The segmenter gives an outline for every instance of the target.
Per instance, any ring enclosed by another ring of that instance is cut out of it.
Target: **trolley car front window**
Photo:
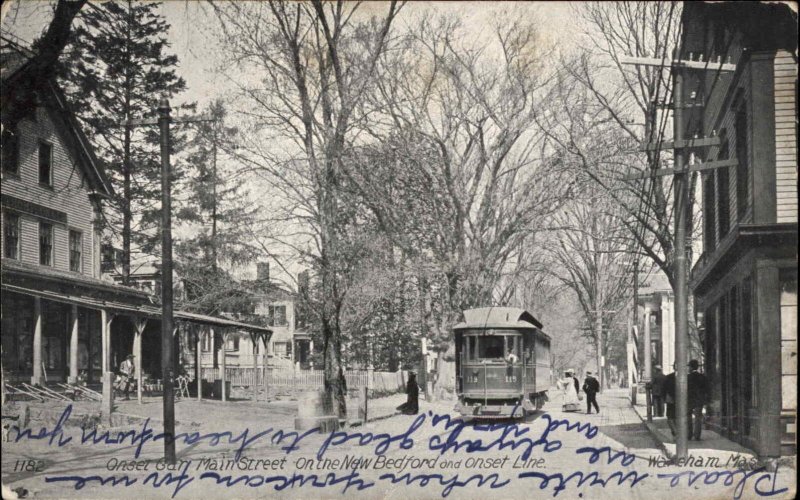
[[[479,349],[479,357],[482,359],[502,359],[504,356],[504,337],[500,336],[486,336],[480,338]]]
[[[465,358],[470,361],[483,360],[505,360],[509,353],[513,353],[519,360],[521,343],[518,339],[518,336],[506,335],[471,335],[465,337]]]

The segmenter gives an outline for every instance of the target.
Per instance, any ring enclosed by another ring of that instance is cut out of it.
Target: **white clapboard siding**
[[[79,166],[65,142],[62,134],[67,132],[57,129],[48,111],[41,107],[36,110],[36,119],[26,118],[18,124],[19,142],[19,176],[3,174],[2,193],[17,198],[66,213],[68,225],[53,223],[54,249],[54,269],[69,271],[69,229],[80,231],[82,235],[82,274],[91,276],[94,268],[92,259],[100,257],[93,255],[92,245],[94,210],[89,197],[90,188]],[[39,220],[33,215],[21,214],[20,219],[21,259],[24,263],[39,264],[38,228]],[[52,144],[52,187],[41,186],[38,181],[38,150],[40,140]]]
[[[776,209],[777,222],[786,223],[797,222],[798,218],[797,178],[796,107],[796,91],[797,67],[791,54],[786,51],[780,51],[776,54],[774,69],[775,84],[776,174]]]

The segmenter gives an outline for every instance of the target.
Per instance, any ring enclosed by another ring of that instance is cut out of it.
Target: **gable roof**
[[[486,307],[467,310],[463,311],[464,321],[454,326],[453,329],[485,328],[538,329],[542,328],[543,324],[531,314],[524,309],[511,307]]]
[[[51,105],[51,109],[56,112],[51,114],[64,134],[65,143],[75,157],[94,190],[94,194],[104,197],[109,197],[114,193],[110,182],[94,152],[93,148],[69,106],[66,96],[53,77],[49,76],[42,87],[36,90],[41,98]],[[26,84],[25,77],[34,53],[4,36],[0,36],[0,79],[4,93],[11,93],[22,84]],[[4,95],[4,101],[10,97]]]

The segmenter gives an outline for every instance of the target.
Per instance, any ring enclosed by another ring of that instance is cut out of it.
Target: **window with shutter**
[[[48,223],[41,222],[39,225],[39,247],[40,265],[53,266],[53,226]]]
[[[74,272],[81,272],[82,268],[82,234],[78,231],[70,230],[69,235],[70,263],[70,270]]]
[[[737,165],[736,174],[737,212],[739,220],[743,218],[749,207],[750,202],[749,155],[749,149],[747,129],[747,115],[743,104],[736,113],[735,124]]]
[[[708,253],[712,252],[715,248],[716,242],[715,226],[716,220],[716,213],[715,206],[716,202],[715,189],[715,176],[712,171],[703,175],[703,199],[704,211],[703,215],[704,221],[704,227],[703,231],[704,239],[704,251]]]
[[[20,219],[18,214],[10,212],[3,212],[3,257],[10,259],[19,259],[19,248],[20,240],[19,236],[20,232]]]
[[[721,240],[728,232],[730,228],[730,190],[729,167],[718,168],[716,175],[716,185],[718,202],[717,207],[718,226],[719,234],[717,241]],[[721,134],[722,141],[718,158],[721,160],[728,159],[729,153],[729,143],[724,130]]]

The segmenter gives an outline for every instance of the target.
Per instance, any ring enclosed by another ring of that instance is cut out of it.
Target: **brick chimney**
[[[257,274],[256,278],[258,282],[264,285],[268,285],[270,280],[270,266],[268,262],[258,262],[257,265]]]

